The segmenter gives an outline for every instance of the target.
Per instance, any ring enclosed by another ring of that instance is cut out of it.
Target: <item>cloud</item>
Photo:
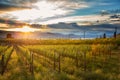
[[[2,4],[0,10],[1,11],[8,11],[5,13],[1,13],[0,16],[2,18],[7,18],[13,20],[17,20],[30,23],[42,23],[46,24],[58,23],[62,21],[63,22],[84,22],[86,24],[92,24],[87,21],[94,21],[100,20],[104,21],[102,20],[108,19],[108,16],[100,17],[102,16],[95,15],[91,15],[90,12],[93,11],[93,13],[97,11],[101,11],[102,10],[98,8],[100,7],[96,7],[96,5],[102,5],[100,6],[107,5],[113,2],[114,3],[113,1],[105,0],[73,0],[1,0],[0,4]],[[88,13],[88,16],[82,16],[82,11]],[[15,10],[16,11],[11,11],[11,9]],[[118,1],[120,0],[115,0],[115,2]],[[102,9],[105,10],[107,9]]]
[[[88,25],[88,22],[95,22],[100,21],[98,22],[102,21],[101,22],[105,20],[108,20],[109,19],[109,15],[104,16],[98,15],[88,15],[86,16],[75,16],[65,17],[54,19],[53,19],[46,21],[39,22],[37,23],[44,24],[53,24],[61,22],[71,23],[72,22],[81,22],[82,23],[87,22]]]
[[[2,0],[2,2],[0,2],[1,6],[0,12],[1,10],[3,11],[5,10],[9,12],[11,9],[11,8],[15,10],[16,9],[23,8],[21,9],[31,8],[31,12],[33,9],[36,9],[40,11],[41,12],[43,12],[44,9],[44,11],[49,9],[47,8],[54,10],[53,14],[52,12],[50,12],[54,15],[55,15],[59,14],[57,15],[61,14],[59,15],[63,14],[63,15],[67,12],[71,13],[74,12],[75,9],[80,9],[89,7],[88,6],[88,4],[82,1],[77,2],[77,0],[73,1],[69,0],[61,0],[63,1],[59,0],[12,0],[6,1],[8,0]],[[49,16],[47,17],[51,17],[53,16]],[[27,9],[26,11],[28,11]],[[46,15],[45,13],[44,15]]]
[[[6,24],[2,23],[0,23],[1,26],[0,29],[3,28],[1,29],[8,28],[10,27]]]
[[[22,1],[23,2],[19,2],[22,0],[10,0],[9,4],[9,7],[8,5],[7,8],[10,8],[10,6],[13,8],[14,6],[11,6],[13,3],[14,5],[15,3],[15,7],[16,9],[18,5],[20,7],[26,4],[31,4],[31,6],[32,4],[31,9],[27,9],[16,11],[9,12],[9,11],[5,13],[0,15],[0,17],[4,18],[5,17],[7,16],[9,19],[17,20],[34,23],[35,20],[42,20],[47,19],[58,18],[62,16],[65,16],[70,15],[74,13],[76,9],[81,9],[89,7],[86,2],[77,0],[71,1],[73,0],[61,0],[63,1],[59,0],[37,0],[32,3],[33,0],[31,0],[29,3],[29,0],[24,0],[24,2]],[[27,5],[23,8],[27,7],[30,8]],[[11,5],[10,3],[12,3]],[[5,9],[5,6],[4,7]],[[34,22],[31,22],[32,21]]]
[[[23,9],[36,7],[36,8],[39,6],[35,6],[34,3],[43,2],[43,1],[46,2],[57,5],[59,8],[69,9],[73,9],[82,8],[88,7],[89,6],[85,3],[83,1],[78,3],[79,2],[75,2],[78,0],[73,1],[69,0],[61,0],[63,1],[59,0],[1,0],[0,3],[0,12],[6,12],[7,11],[8,12],[12,10],[12,11],[18,9]]]
[[[36,0],[0,0],[0,13],[2,13],[16,10],[26,9],[31,8],[32,3],[36,2]]]
[[[1,18],[0,21],[0,23],[11,24],[15,24],[15,21],[4,19]]]
[[[46,0],[48,1],[56,4],[60,6],[59,7],[67,9],[80,9],[89,7],[88,3],[82,0]]]
[[[27,23],[14,20],[9,19],[5,18],[7,19],[1,18],[0,19],[0,28],[3,27],[10,27],[8,26],[17,27],[21,27],[23,25],[27,25]]]
[[[16,18],[18,20],[26,21],[30,20],[34,20],[40,18],[42,19],[45,18],[59,16],[68,14],[72,11],[71,10],[67,10],[59,7],[61,6],[58,6],[62,4],[57,5],[56,3],[52,3],[45,1],[39,1],[31,5],[34,6],[30,9],[26,9],[17,11],[8,12],[4,14],[1,14],[1,17],[3,17],[7,15],[10,15],[11,17],[11,19]]]

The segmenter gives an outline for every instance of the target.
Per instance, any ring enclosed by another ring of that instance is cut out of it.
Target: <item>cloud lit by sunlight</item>
[[[82,1],[77,1],[79,2],[74,1],[64,0],[61,1],[61,0],[37,0],[37,1],[33,3],[28,3],[28,2],[24,5],[28,6],[28,4],[30,8],[27,8],[19,10],[11,11],[9,13],[9,11],[3,14],[0,14],[0,17],[6,17],[11,19],[20,21],[25,22],[27,22],[31,24],[34,23],[38,23],[42,21],[44,21],[44,18],[47,22],[48,19],[52,19],[51,20],[55,18],[57,18],[55,19],[59,18],[63,16],[66,16],[72,14],[73,14],[76,9],[80,9],[87,8],[89,6],[86,2]]]
[[[24,26],[21,28],[16,28],[10,29],[6,29],[6,31],[13,31],[26,32],[33,32],[41,30],[39,29],[30,28],[29,26]]]
[[[56,4],[45,2],[47,1],[41,1],[39,2],[38,2],[32,5],[33,6],[32,9],[28,9],[17,11],[9,12],[6,14],[12,15],[10,16],[16,17],[17,20],[27,21],[32,20],[39,19],[37,18],[41,19],[51,17],[60,15],[64,15],[67,14],[67,11],[63,9],[59,8],[58,7]]]
[[[4,28],[8,28],[10,26],[6,25],[8,24],[0,23],[0,26]]]
[[[68,22],[66,23],[73,22],[82,22],[88,25],[90,23],[91,25],[91,21],[95,21],[99,20],[101,21],[108,20],[109,16],[108,16],[109,14],[102,16],[100,16],[102,12],[102,14],[109,13],[105,11],[107,11],[111,12],[112,11],[108,11],[112,9],[111,7],[115,7],[115,11],[119,11],[115,6],[109,6],[114,4],[113,3],[117,5],[117,7],[119,7],[118,3],[120,2],[118,1],[110,1],[106,2],[106,0],[100,1],[102,0],[89,0],[91,1],[85,0],[22,0],[24,1],[18,0],[1,0],[4,1],[0,3],[1,4],[3,5],[2,9],[0,6],[0,9],[7,11],[4,9],[8,9],[7,12],[1,13],[0,14],[0,18],[7,19],[11,21],[17,21],[30,24],[53,24],[61,22]],[[10,6],[6,6],[5,4],[2,3],[6,3]],[[11,8],[13,8],[15,7],[15,10],[11,10]],[[22,9],[18,9],[21,8],[22,6]],[[13,6],[14,3],[15,6]],[[114,10],[112,10],[113,11],[114,13]],[[5,26],[7,25],[2,25]],[[82,25],[84,25],[83,23]],[[102,8],[103,7],[105,8]]]
[[[98,15],[89,15],[85,16],[73,16],[61,18],[54,19],[43,22],[39,22],[39,24],[55,24],[61,22],[69,23],[74,22],[91,22],[101,21],[108,20],[109,19],[109,15],[104,16]],[[82,23],[82,25],[87,25],[85,24],[87,23],[84,24]],[[88,23],[87,24],[88,26]],[[80,24],[80,23],[79,23],[79,24]]]

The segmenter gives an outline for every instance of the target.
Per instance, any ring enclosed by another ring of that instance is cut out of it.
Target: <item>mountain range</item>
[[[87,25],[81,26],[76,23],[66,23],[60,22],[62,23],[54,24],[46,25],[46,26],[32,24],[31,26],[34,28],[41,29],[40,31],[30,32],[26,34],[26,33],[11,31],[5,31],[1,30],[0,33],[0,38],[6,38],[6,36],[8,33],[13,34],[11,35],[15,38],[33,38],[37,39],[44,38],[84,38],[82,37],[91,38],[95,38],[103,35],[104,33],[109,37],[113,36],[113,32],[114,34],[116,27],[117,29],[117,33],[120,33],[120,24],[101,24],[91,25]]]

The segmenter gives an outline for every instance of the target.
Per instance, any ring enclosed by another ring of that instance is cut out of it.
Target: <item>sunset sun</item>
[[[34,29],[29,27],[30,26],[25,26],[19,29],[21,32],[34,32],[35,30]]]

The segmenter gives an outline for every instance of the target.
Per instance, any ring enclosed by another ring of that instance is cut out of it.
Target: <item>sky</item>
[[[120,0],[0,0],[0,28],[1,30],[5,28],[10,28],[17,23],[26,24],[45,24],[43,25],[52,24],[56,24],[61,22],[68,23],[73,23],[73,22],[78,24],[79,25],[89,25],[98,24],[99,21],[99,24],[107,23],[114,24],[119,24],[119,20],[118,19],[120,19],[120,4],[119,6]],[[117,17],[119,17],[119,18],[114,18],[115,21],[117,19],[118,21],[115,22],[110,16],[115,15],[113,14],[117,14]],[[8,24],[10,25],[12,26],[8,26]]]
[[[88,21],[88,20],[84,18],[89,17],[87,16],[91,17],[96,20],[102,16],[100,16],[96,17],[98,18],[93,18],[93,17],[102,13],[103,12],[107,12],[108,10],[108,13],[112,11],[114,12],[115,11],[118,9],[120,10],[120,4],[119,6],[120,0],[0,0],[0,18],[2,19],[15,20],[30,23],[46,24],[50,24],[60,22],[60,20],[64,19],[63,23],[64,22],[68,22],[81,21]],[[76,17],[80,19],[78,19],[76,21]],[[106,17],[105,18],[106,20]]]

